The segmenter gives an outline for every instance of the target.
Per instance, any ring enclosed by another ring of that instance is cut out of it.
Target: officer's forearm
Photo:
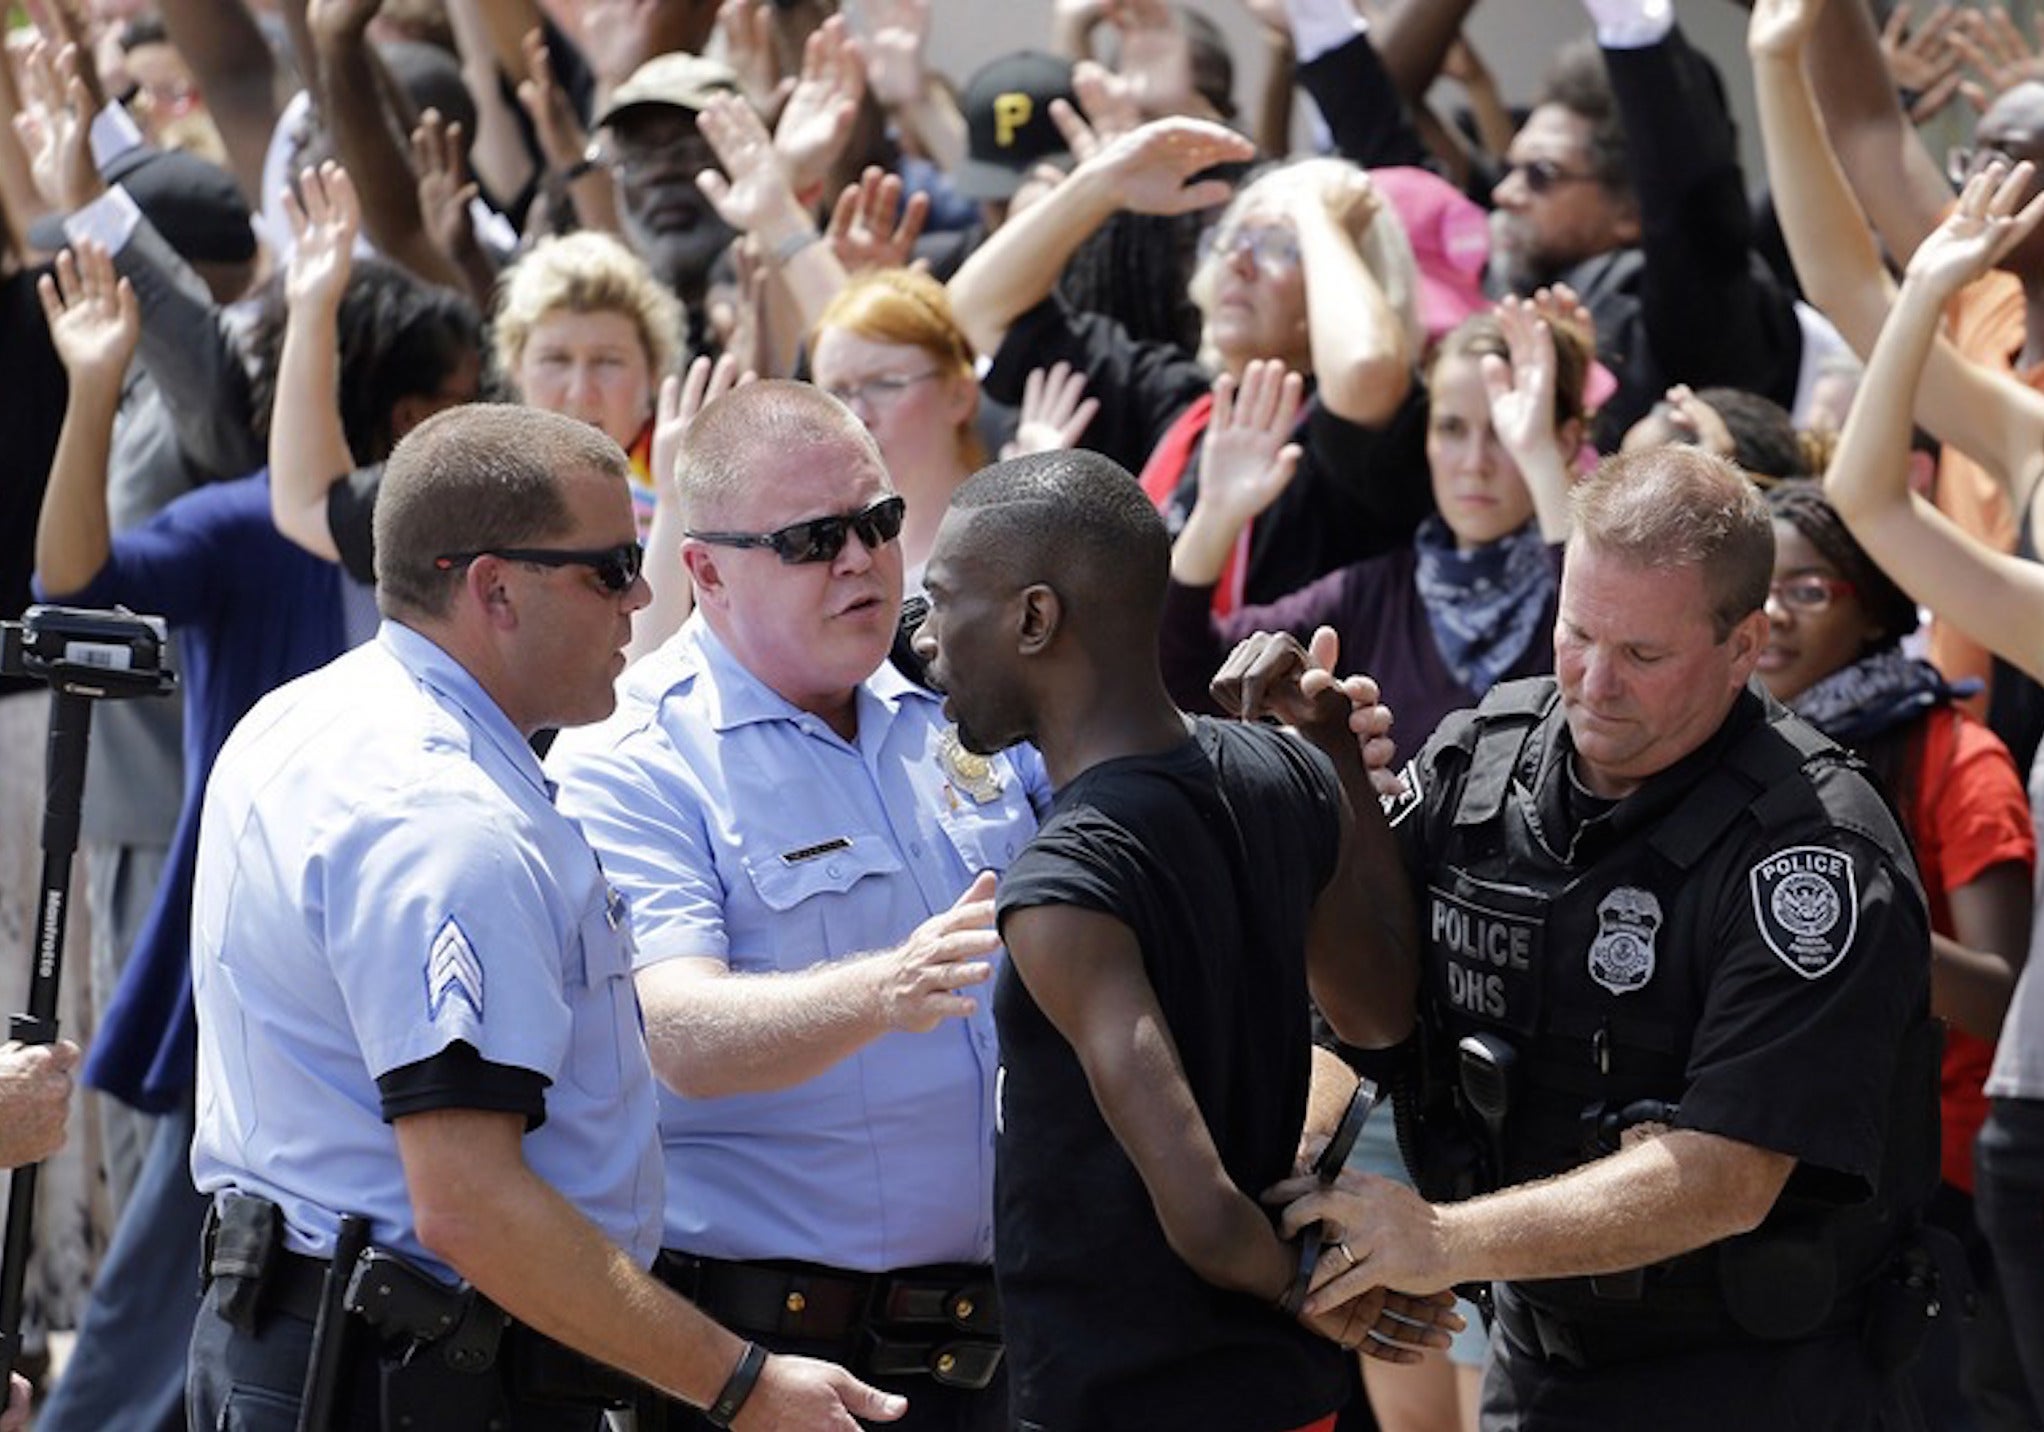
[[[653,1068],[663,1083],[684,1097],[705,1098],[789,1088],[817,1076],[887,1031],[875,990],[877,957],[819,964],[796,973],[736,974],[714,959],[677,959],[642,968],[636,977]]]
[[[398,1119],[395,1127],[420,1241],[505,1311],[549,1337],[701,1407],[712,1402],[745,1344],[653,1279],[524,1163],[520,1150],[522,1116],[445,1109]]]
[[[1559,1176],[1437,1209],[1450,1282],[1589,1276],[1619,1272],[1664,1260],[1756,1227],[1772,1207],[1795,1164],[1791,1157],[1698,1130],[1674,1130],[1642,1140],[1612,1155]]]

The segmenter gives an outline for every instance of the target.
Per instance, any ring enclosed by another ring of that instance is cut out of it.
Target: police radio
[[[32,970],[27,1011],[9,1016],[9,1038],[25,1044],[50,1044],[57,1039],[56,1010],[72,859],[77,840],[93,701],[166,695],[176,686],[176,675],[164,666],[167,631],[164,619],[117,610],[94,610],[44,605],[29,608],[20,621],[0,621],[0,675],[24,676],[49,685],[52,704],[46,759],[42,883],[31,949]],[[0,1388],[4,1386],[19,1354],[22,1301],[38,1166],[31,1163],[14,1170],[0,1259]]]

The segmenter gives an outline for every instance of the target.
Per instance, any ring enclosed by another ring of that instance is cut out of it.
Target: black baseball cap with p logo
[[[1011,199],[1031,168],[1040,161],[1069,162],[1068,150],[1049,113],[1050,102],[1059,97],[1073,103],[1071,62],[1040,51],[1020,51],[990,62],[972,75],[959,100],[968,125],[968,158],[952,177],[954,189],[969,199],[984,201]]]

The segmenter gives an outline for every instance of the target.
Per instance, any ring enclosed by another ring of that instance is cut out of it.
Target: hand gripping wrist
[[[748,1342],[737,1364],[714,1401],[704,1412],[705,1419],[717,1428],[729,1428],[756,1387],[768,1356],[767,1352],[756,1343]]]

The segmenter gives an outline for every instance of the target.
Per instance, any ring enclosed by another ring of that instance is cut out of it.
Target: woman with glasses
[[[1954,706],[1952,689],[1929,663],[1903,654],[1899,639],[1917,628],[1917,607],[1854,540],[1815,482],[1782,481],[1767,492],[1775,514],[1776,562],[1767,608],[1772,627],[1756,675],[1774,696],[1862,758],[1894,802],[1911,840],[1932,919],[1932,1009],[1947,1025],[1941,1074],[1942,1180],[1926,1216],[1965,1247],[1987,1309],[2000,1310],[1992,1259],[1975,1219],[1973,1146],[1989,1110],[1984,1086],[2028,941],[2035,845],[2024,787],[2002,740]],[[1981,1385],[1965,1371],[1983,1345],[1982,1331],[1947,1320],[1937,1327],[1911,1374],[1935,1425],[1958,1420]]]
[[[905,269],[877,269],[855,276],[824,309],[808,341],[812,381],[852,409],[876,440],[891,479],[907,504],[902,536],[906,588],[915,591],[938,525],[954,490],[988,458],[974,425],[980,398],[971,346],[953,319],[944,287],[926,274]]]
[[[964,265],[949,285],[955,315],[977,350],[994,355],[985,383],[990,397],[1016,402],[1028,371],[1060,360],[1086,375],[1087,391],[1101,403],[1085,441],[1138,474],[1175,534],[1185,526],[1199,488],[1199,452],[1215,408],[1208,390],[1219,373],[1239,382],[1251,362],[1275,359],[1307,381],[1292,427],[1301,452],[1297,476],[1243,538],[1215,589],[1219,609],[1274,600],[1335,568],[1404,545],[1429,506],[1423,455],[1424,401],[1413,378],[1420,341],[1414,256],[1400,222],[1360,169],[1343,161],[1317,158],[1267,170],[1237,193],[1215,225],[1189,289],[1203,319],[1199,352],[1134,339],[1109,318],[1074,310],[1054,290],[1067,259],[1118,210],[1169,215],[1208,208],[1229,196],[1226,183],[1194,176],[1253,157],[1249,142],[1219,126],[1182,118],[1155,121],[1101,145],[1059,105],[1082,162],[1061,184],[1011,218]]]
[[[1871,353],[1858,397],[1842,431],[1824,487],[1857,540],[1920,601],[2032,677],[2044,678],[2044,576],[2036,563],[1993,550],[1909,491],[1907,472],[1912,396],[1928,427],[1964,422],[1956,439],[2009,487],[2025,525],[2035,531],[2040,480],[2044,480],[2044,398],[2012,379],[1961,360],[1936,339],[1950,300],[2034,234],[2044,214],[2044,199],[2023,203],[2037,182],[2034,167],[2025,162],[2008,171],[1995,164],[1968,182],[1953,212],[1918,245]],[[1986,1085],[1989,1110],[1973,1148],[1975,1212],[1993,1256],[1991,1267],[2006,1314],[2008,1342],[2021,1362],[2033,1408],[2044,1407],[2044,976],[2044,962],[2023,960],[2020,942],[2005,951],[2017,974]]]
[[[1496,681],[1550,672],[1569,469],[1582,440],[1589,351],[1585,335],[1569,324],[1549,324],[1517,299],[1464,321],[1440,341],[1428,369],[1427,466],[1436,508],[1406,544],[1391,552],[1347,565],[1274,602],[1215,616],[1210,592],[1240,536],[1284,480],[1289,423],[1261,427],[1253,415],[1286,405],[1269,387],[1282,376],[1266,365],[1252,364],[1238,391],[1223,387],[1203,456],[1199,496],[1173,548],[1171,588],[1163,631],[1163,668],[1176,700],[1195,709],[1213,709],[1206,684],[1232,644],[1255,630],[1290,631],[1304,639],[1323,624],[1339,632],[1342,669],[1370,672],[1397,716],[1399,745],[1416,751],[1444,715],[1475,704]]]

